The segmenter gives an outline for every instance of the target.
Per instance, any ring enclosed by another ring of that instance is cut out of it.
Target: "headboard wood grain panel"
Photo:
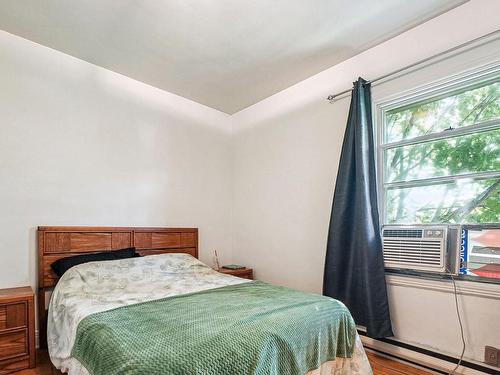
[[[46,347],[46,319],[45,296],[46,292],[57,284],[58,278],[52,270],[50,265],[55,261],[65,257],[88,253],[109,251],[131,247],[135,247],[141,255],[149,255],[165,253],[187,253],[198,258],[198,228],[167,228],[145,227],[83,227],[61,226],[39,226],[38,231],[38,302],[40,346]]]

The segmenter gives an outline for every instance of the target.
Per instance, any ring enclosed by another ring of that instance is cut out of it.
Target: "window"
[[[500,76],[492,81],[485,82],[384,111],[379,156],[382,160],[381,178],[383,185],[383,210],[384,224],[466,223],[471,224],[500,223]]]
[[[377,161],[381,217],[381,223],[389,224],[462,224],[464,229],[462,236],[462,252],[466,251],[465,267],[460,271],[465,274],[500,279],[500,187],[500,65],[486,72],[477,72],[412,92],[394,100],[378,104]]]

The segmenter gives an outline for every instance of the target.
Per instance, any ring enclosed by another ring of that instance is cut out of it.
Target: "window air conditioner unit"
[[[459,262],[460,235],[461,231],[459,226],[433,225],[403,226],[387,225],[382,227],[382,237],[384,261],[385,267],[389,269],[411,270],[438,273],[449,273],[458,274]]]

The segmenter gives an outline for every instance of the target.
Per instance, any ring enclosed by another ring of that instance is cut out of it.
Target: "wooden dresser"
[[[31,287],[19,287],[21,288],[0,289],[0,375],[8,374],[23,369],[30,368],[34,368],[36,364],[35,355],[35,327],[34,304],[34,294]]]
[[[219,272],[226,274],[229,274],[235,276],[248,279],[253,280],[253,269],[249,268],[237,269],[229,269],[221,268],[220,267]]]

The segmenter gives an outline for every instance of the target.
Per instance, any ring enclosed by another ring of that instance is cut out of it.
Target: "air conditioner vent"
[[[382,232],[383,249],[385,268],[392,268],[418,270],[432,272],[446,272],[446,228],[437,226],[425,226],[415,228],[411,228],[392,226],[385,226]]]
[[[421,238],[423,233],[423,230],[419,229],[385,229],[383,232],[384,237],[393,237],[412,238]]]

